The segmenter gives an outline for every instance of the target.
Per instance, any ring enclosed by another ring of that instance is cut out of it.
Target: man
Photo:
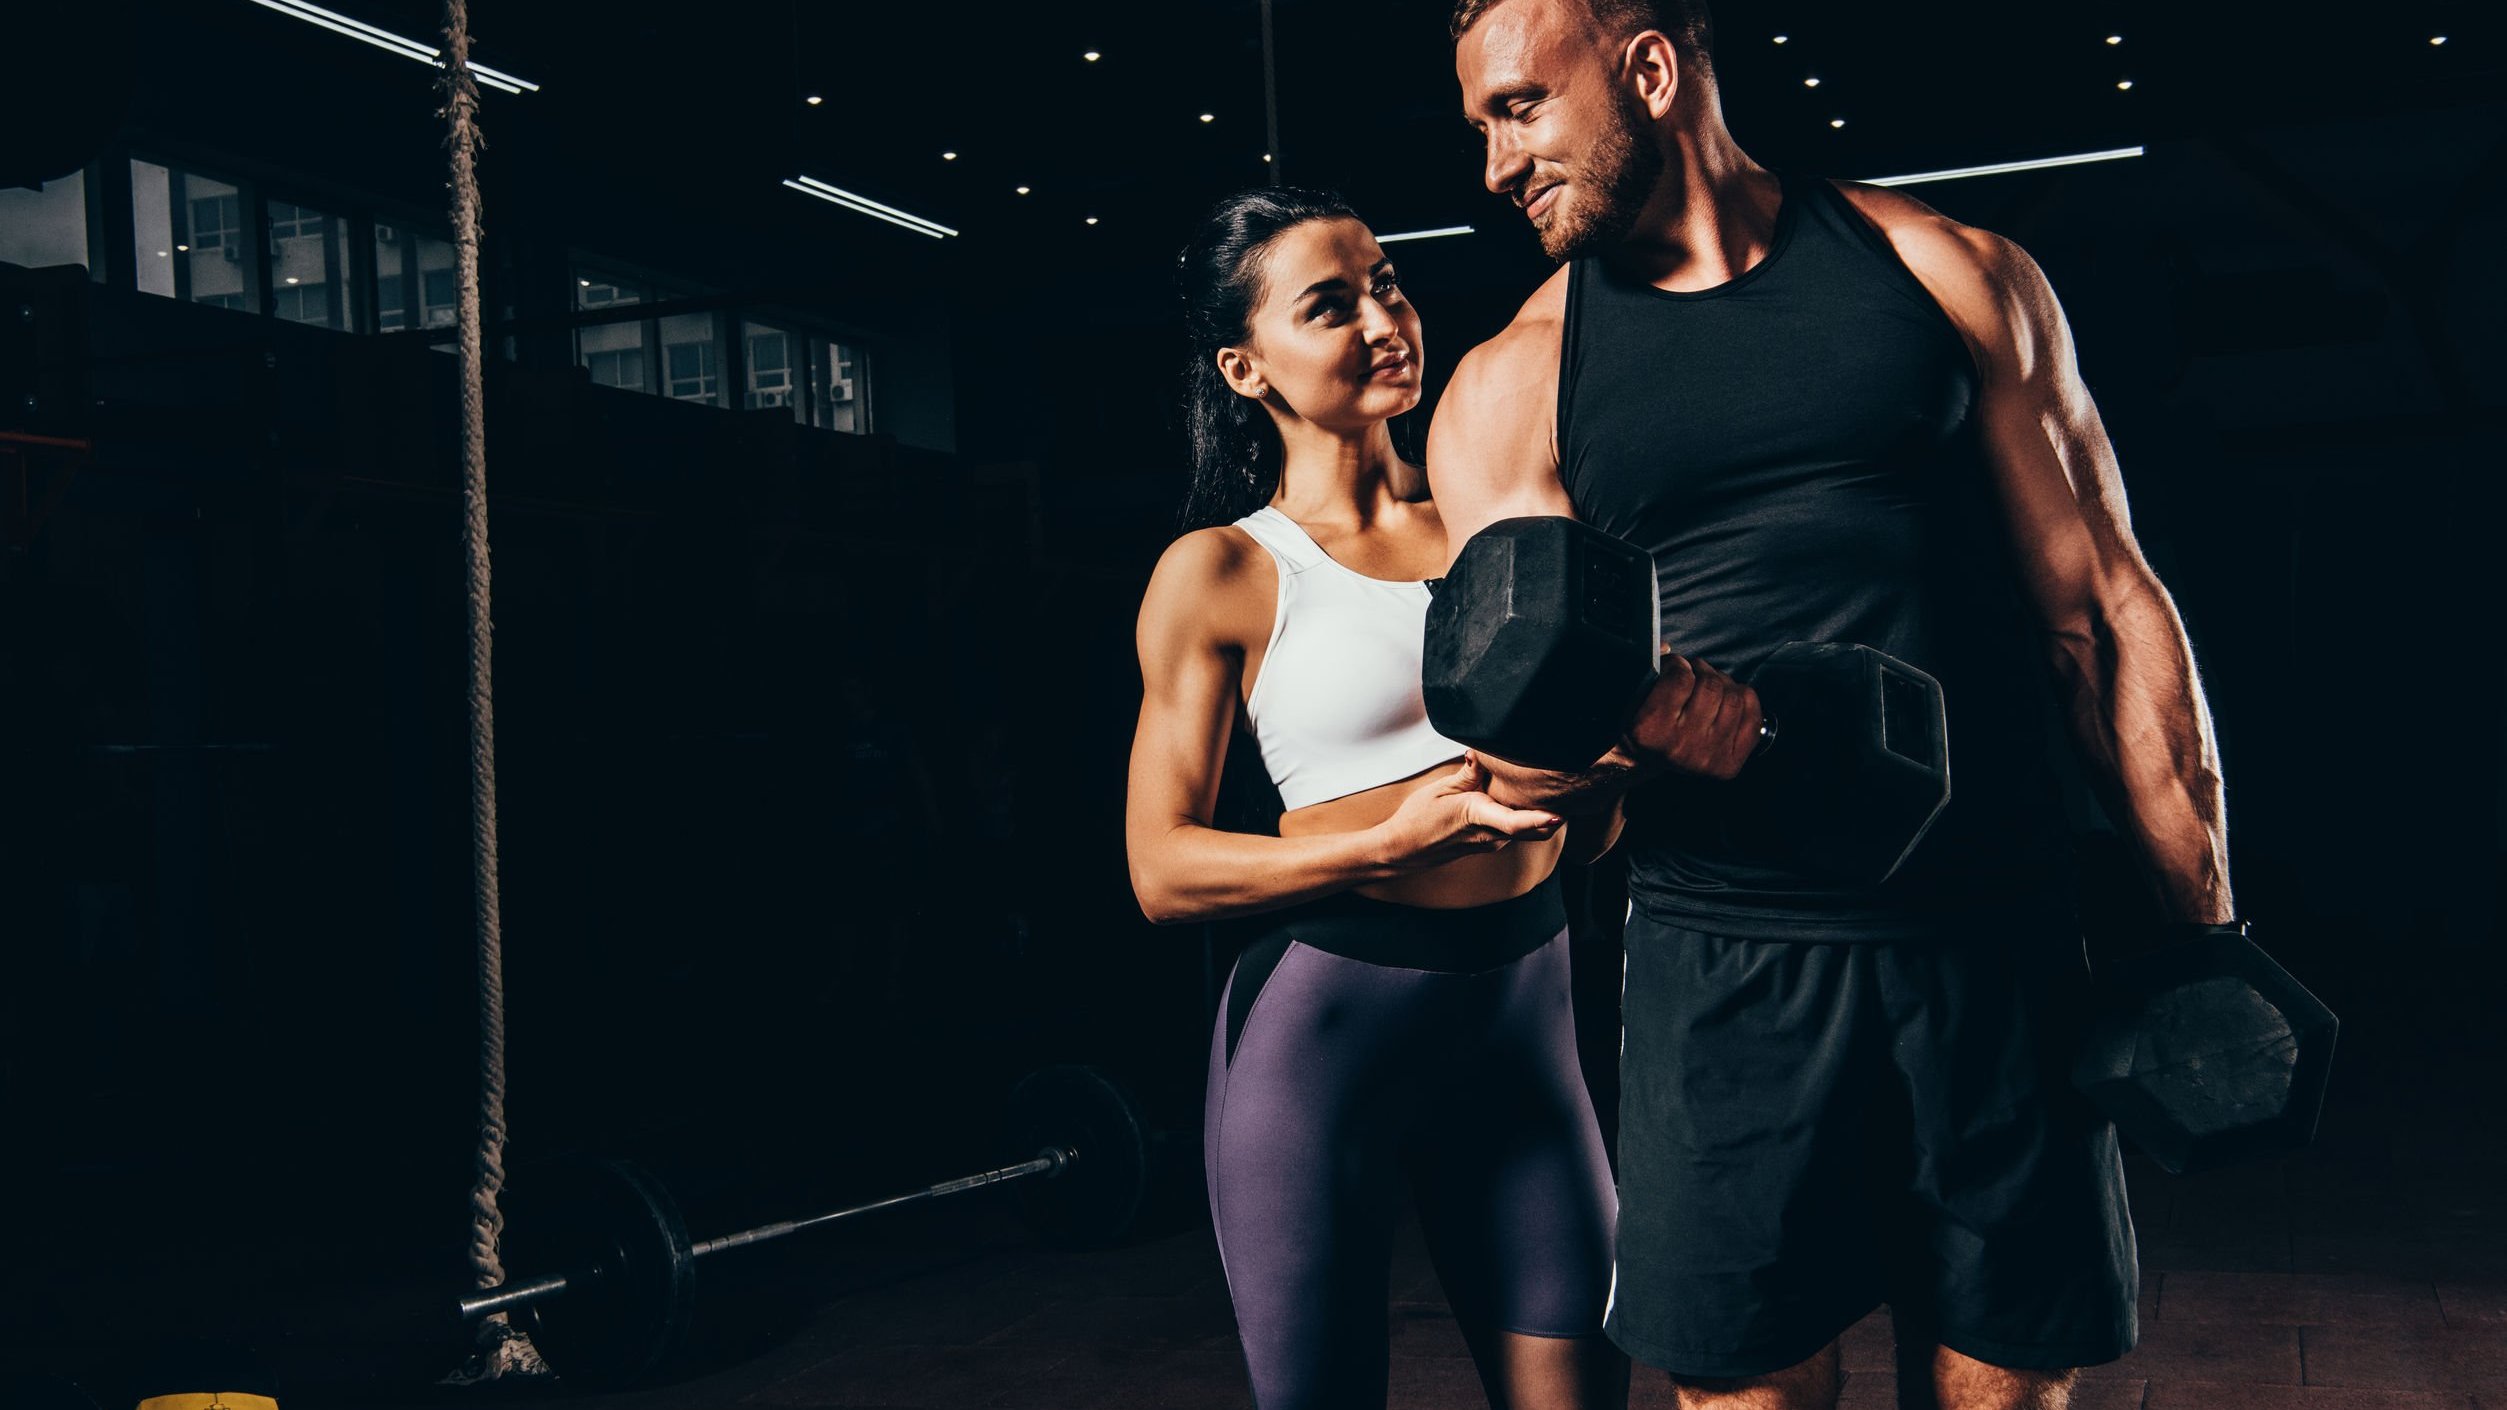
[[[2179,921],[2224,924],[2233,917],[2217,756],[2182,623],[2133,541],[2116,466],[2047,280],[2022,250],[1891,191],[1769,173],[1740,150],[1721,118],[1704,0],[1460,0],[1452,25],[1467,120],[1486,138],[1486,186],[1522,207],[1560,270],[1502,333],[1461,362],[1432,427],[1427,464],[1453,549],[1499,518],[1571,514],[1648,549],[1660,574],[1667,668],[1613,753],[1576,775],[1497,767],[1496,793],[1519,806],[1589,807],[1624,793],[1632,895],[1624,995],[1621,1212],[1609,1332],[1632,1356],[1672,1372],[1684,1407],[1829,1407],[1839,1392],[1837,1335],[1884,1300],[1894,1307],[1904,1368],[1930,1364],[1942,1404],[1959,1409],[2065,1406],[2074,1368],[2118,1358],[2136,1342],[2136,1262],[2114,1134],[2063,1080],[2086,978],[2068,885],[2069,847],[2048,755],[2048,664],[2086,770]],[[1786,640],[1864,642],[1939,679],[1950,719],[1952,801],[1896,877],[1874,887],[1801,875],[1721,823],[1720,782],[1745,773],[1761,714],[1741,675]]]

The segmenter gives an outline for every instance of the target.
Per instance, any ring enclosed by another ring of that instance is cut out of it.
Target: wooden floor
[[[2445,1102],[2416,1107],[2389,1082],[2337,1096],[2319,1146],[2293,1159],[2178,1180],[2137,1163],[2131,1182],[2144,1269],[2141,1347],[2119,1363],[2085,1370],[2073,1403],[2085,1410],[2507,1410],[2507,1134]],[[1179,1410],[1250,1406],[1216,1252],[1205,1228],[1106,1253],[1038,1250],[993,1210],[962,1208],[953,1217],[888,1225],[879,1240],[829,1248],[825,1272],[833,1297],[798,1331],[740,1363],[665,1387],[582,1402],[627,1410],[694,1410],[698,1407],[1175,1407]],[[1390,1311],[1393,1407],[1481,1406],[1481,1390],[1414,1231],[1398,1252]],[[1885,1310],[1849,1331],[1844,1343],[1848,1406],[1895,1405],[1891,1332]],[[1632,1406],[1672,1405],[1664,1378],[1639,1367]]]

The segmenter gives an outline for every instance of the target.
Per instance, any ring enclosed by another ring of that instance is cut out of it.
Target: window
[[[455,249],[448,240],[406,227],[377,223],[374,229],[378,331],[449,327],[455,322]]]
[[[859,433],[870,431],[866,367],[859,348],[824,338],[812,341],[813,387],[812,423],[825,429]]]
[[[250,308],[255,282],[243,229],[241,195],[236,187],[201,175],[134,159],[131,165],[137,286],[141,291],[219,307]]]
[[[639,320],[587,325],[576,331],[576,358],[595,384],[639,391],[650,390],[645,364],[645,324]],[[578,271],[574,305],[581,311],[639,305],[645,301],[645,290],[624,280],[588,271]]]
[[[785,331],[750,323],[745,325],[746,385],[743,407],[750,410],[788,408],[797,420],[805,409],[800,395],[801,381],[795,376],[794,357],[797,341]]]
[[[273,201],[269,205],[274,313],[282,319],[353,331],[356,327],[353,302],[346,294],[350,286],[352,249],[346,220],[289,203]]]
[[[716,341],[716,320],[711,313],[676,314],[659,322],[659,334],[664,360],[664,394],[672,398],[719,405],[719,351]]]
[[[83,171],[43,183],[39,189],[0,189],[0,261],[32,268],[70,264],[86,266],[90,263]]]

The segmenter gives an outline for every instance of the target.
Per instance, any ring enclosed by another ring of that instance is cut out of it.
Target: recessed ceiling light
[[[1023,196],[1030,194],[1031,188],[1025,185],[1021,185],[1016,188],[1016,194]]]
[[[2130,91],[2134,86],[2134,82],[2129,79],[2119,81],[2116,85],[2117,91]]]
[[[819,95],[808,95],[804,100],[807,105],[816,106],[823,104],[823,97]]]
[[[1273,162],[1273,156],[1269,153],[1265,153],[1262,157],[1263,162],[1267,164]]]
[[[1092,49],[1083,53],[1083,59],[1088,62],[1097,62],[1102,56],[1100,52]]]
[[[1789,35],[1779,34],[1774,36],[1772,42],[1779,45],[1786,44],[1789,40]]]
[[[297,285],[302,281],[297,277],[287,277],[285,281],[288,285]]]
[[[2433,46],[2444,46],[2447,42],[2447,36],[2443,35],[2437,35],[2431,37],[2428,42]]]
[[[159,251],[157,257],[164,258],[168,256],[168,252],[163,251]]]
[[[579,286],[589,288],[593,282],[588,279],[579,279]]]
[[[1085,219],[1085,223],[1090,226],[1094,226],[1099,223],[1098,218],[1094,216],[1090,216]]]
[[[187,244],[177,244],[175,248],[179,252],[188,252],[191,247]]]
[[[2115,35],[2106,36],[2105,43],[2110,46],[2120,45],[2123,41],[2123,37],[2119,34]]]
[[[1804,80],[1804,86],[1811,88],[1815,88],[1820,86],[1821,80],[1816,77],[1809,77]]]
[[[1199,115],[1199,120],[1204,123],[1211,123],[1216,119],[1214,114],[1205,112]]]
[[[954,161],[958,159],[958,153],[954,151],[945,151],[941,154],[943,161]]]
[[[1832,129],[1840,129],[1846,125],[1846,121],[1842,118],[1836,118],[1831,120],[1829,124]]]

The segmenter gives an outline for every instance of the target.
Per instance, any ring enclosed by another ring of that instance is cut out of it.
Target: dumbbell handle
[[[1066,1145],[1046,1146],[1028,1161],[947,1181],[910,1192],[802,1218],[749,1228],[692,1244],[689,1255],[699,1257],[779,1239],[804,1230],[904,1204],[949,1196],[989,1185],[1040,1176],[1049,1178],[1061,1174],[1080,1156],[1076,1148]],[[565,1294],[572,1277],[596,1282],[605,1272],[596,1266],[567,1275],[551,1275],[489,1289],[460,1301],[460,1313],[465,1322]]]

